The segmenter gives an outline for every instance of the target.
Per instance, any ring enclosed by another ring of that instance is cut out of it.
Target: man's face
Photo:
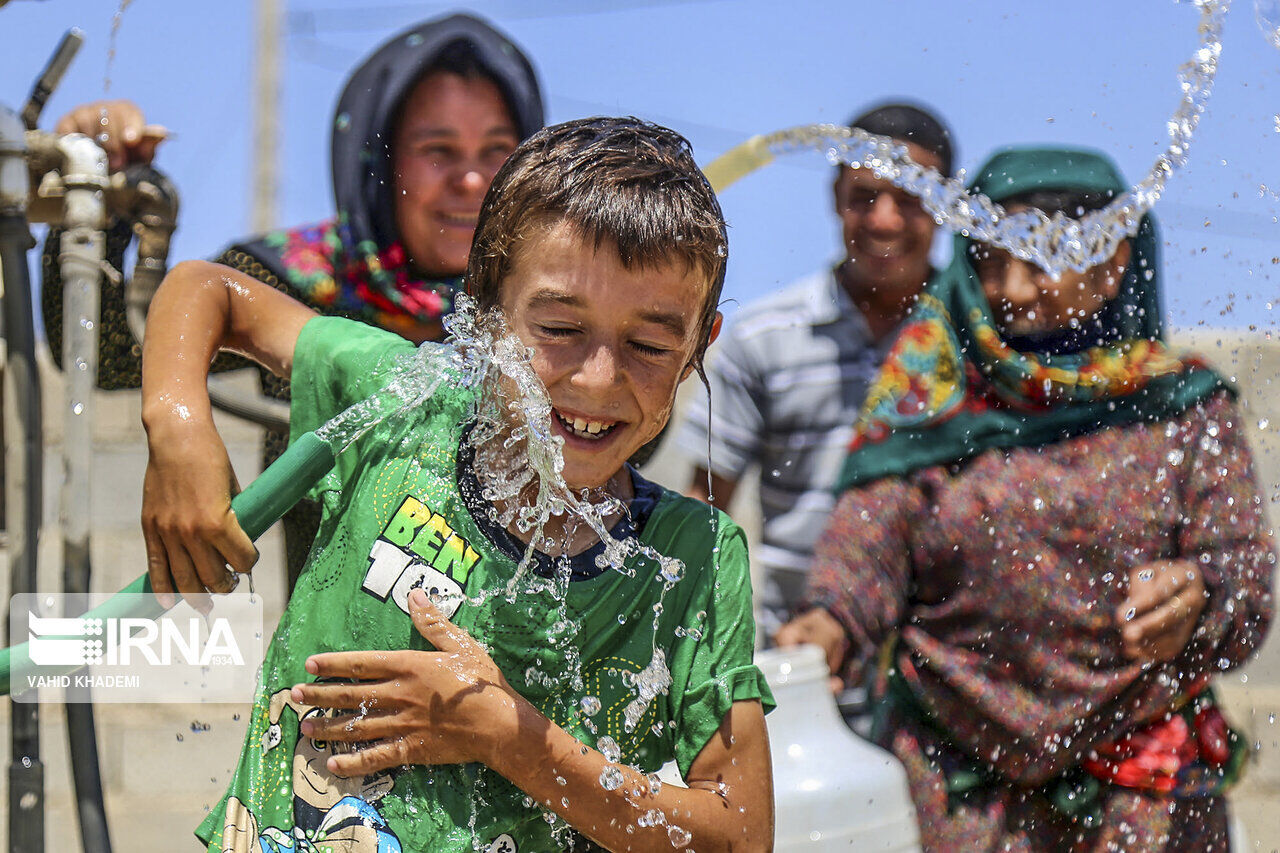
[[[848,264],[846,269],[858,285],[867,290],[882,290],[888,293],[908,295],[919,292],[930,274],[929,255],[936,225],[932,216],[923,209],[916,197],[894,187],[888,180],[876,178],[869,169],[842,167],[834,186],[836,212],[840,217]],[[906,147],[910,157],[921,166],[941,169],[942,163],[938,155],[908,141]]]
[[[635,451],[657,435],[669,418],[678,384],[689,375],[699,335],[698,327],[709,286],[704,276],[676,260],[657,269],[626,269],[608,240],[597,249],[562,221],[528,238],[519,248],[501,288],[501,306],[513,331],[533,350],[532,367],[546,387],[553,405],[552,428],[564,441],[564,479],[572,489],[604,486]],[[719,331],[719,314],[711,337]]]
[[[408,256],[425,273],[444,276],[460,275],[465,270],[480,206],[494,174],[519,143],[516,127],[497,85],[485,78],[467,79],[453,73],[439,72],[424,77],[411,91],[404,104],[393,141],[392,154],[396,224]]]
[[[1054,331],[1093,317],[1105,303],[1116,296],[1131,255],[1131,244],[1127,241],[1120,244],[1112,258],[1081,273],[1069,270],[1063,273],[1057,281],[1036,265],[1015,258],[1006,251],[983,244],[976,244],[972,250],[973,263],[997,325],[1008,334],[1022,335]],[[1011,205],[1006,209],[1011,213],[1027,210],[1026,205]]]

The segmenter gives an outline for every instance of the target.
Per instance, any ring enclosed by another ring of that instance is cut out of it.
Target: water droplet
[[[344,111],[337,116],[335,120],[335,125],[338,131],[347,131],[351,126],[351,118],[350,114]]]
[[[78,401],[72,404],[71,410],[74,415],[81,415],[84,411],[84,404]]]
[[[601,702],[596,696],[586,696],[581,699],[580,706],[582,713],[589,717],[596,715],[601,709]]]
[[[601,772],[599,779],[599,783],[601,787],[608,791],[613,791],[618,789],[624,783],[624,776],[620,768],[615,765],[611,764],[605,767]]]
[[[412,33],[406,39],[406,44],[411,47],[415,47],[424,43],[424,37],[419,33]]]
[[[615,740],[608,736],[601,736],[597,742],[597,748],[608,761],[615,764],[620,762],[622,757],[622,752]]]

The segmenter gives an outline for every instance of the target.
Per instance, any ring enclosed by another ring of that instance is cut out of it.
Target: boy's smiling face
[[[669,418],[677,386],[692,372],[702,313],[710,289],[706,277],[677,258],[660,268],[624,267],[613,244],[605,240],[598,249],[563,220],[523,240],[501,285],[501,306],[513,331],[533,350],[532,365],[551,397],[553,430],[564,439],[564,479],[571,488],[598,488],[608,483],[635,451],[657,435]],[[717,335],[721,317],[717,314],[710,338]]]

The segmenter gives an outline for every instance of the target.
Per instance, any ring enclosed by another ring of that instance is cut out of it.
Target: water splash
[[[905,146],[890,138],[832,124],[800,126],[753,138],[708,166],[707,173],[718,191],[739,177],[769,162],[775,156],[816,149],[824,153],[832,163],[871,169],[875,175],[918,197],[937,222],[962,235],[1004,248],[1019,258],[1036,264],[1056,277],[1069,270],[1083,271],[1111,257],[1119,243],[1135,234],[1143,216],[1159,200],[1170,177],[1186,163],[1191,141],[1211,93],[1221,52],[1222,28],[1231,0],[1194,0],[1200,13],[1198,48],[1177,73],[1183,97],[1168,123],[1169,142],[1145,178],[1105,207],[1075,220],[1057,212],[1052,218],[1036,208],[1011,214],[982,194],[970,194],[956,178],[947,178],[910,160]],[[1280,4],[1277,0],[1255,0],[1257,10],[1267,7],[1268,21],[1278,21],[1272,13]],[[1272,33],[1280,40],[1280,23]]]
[[[1254,7],[1255,19],[1265,38],[1274,47],[1280,50],[1280,0],[1254,0]]]
[[[121,26],[123,16],[128,7],[132,4],[133,0],[122,0],[113,16],[109,34],[109,38],[106,62],[104,73],[103,91],[104,95],[109,93],[112,81],[111,77],[116,57],[118,36]]]
[[[665,653],[660,649],[655,649],[651,662],[641,671],[635,674],[632,683],[636,690],[636,697],[624,708],[624,729],[629,732],[634,731],[652,701],[660,695],[666,695],[672,683],[672,678],[665,662]]]

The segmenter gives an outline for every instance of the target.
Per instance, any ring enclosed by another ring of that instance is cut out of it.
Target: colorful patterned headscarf
[[[413,86],[438,62],[442,52],[461,42],[468,46],[478,66],[496,83],[506,101],[522,140],[541,127],[545,118],[537,77],[528,59],[510,40],[480,19],[461,13],[415,26],[387,40],[352,74],[338,102],[332,132],[332,174],[337,216],[324,222],[295,229],[275,231],[231,247],[253,256],[316,308],[326,312],[347,314],[398,331],[417,323],[436,321],[452,309],[453,297],[461,285],[461,276],[442,280],[427,279],[409,262],[395,224],[390,143],[398,110]]]
[[[1118,293],[1098,314],[1099,338],[1082,350],[1059,354],[1013,349],[999,331],[969,256],[971,240],[957,235],[952,263],[929,283],[901,330],[866,398],[837,487],[841,491],[887,476],[902,475],[927,466],[963,460],[992,448],[1041,445],[1111,427],[1169,417],[1228,385],[1199,358],[1171,351],[1163,341],[1156,226],[1149,214],[1131,241],[1133,251]],[[980,171],[972,187],[998,202],[1037,190],[1119,193],[1126,187],[1110,160],[1100,153],[1072,149],[1010,148],[995,154]]]

